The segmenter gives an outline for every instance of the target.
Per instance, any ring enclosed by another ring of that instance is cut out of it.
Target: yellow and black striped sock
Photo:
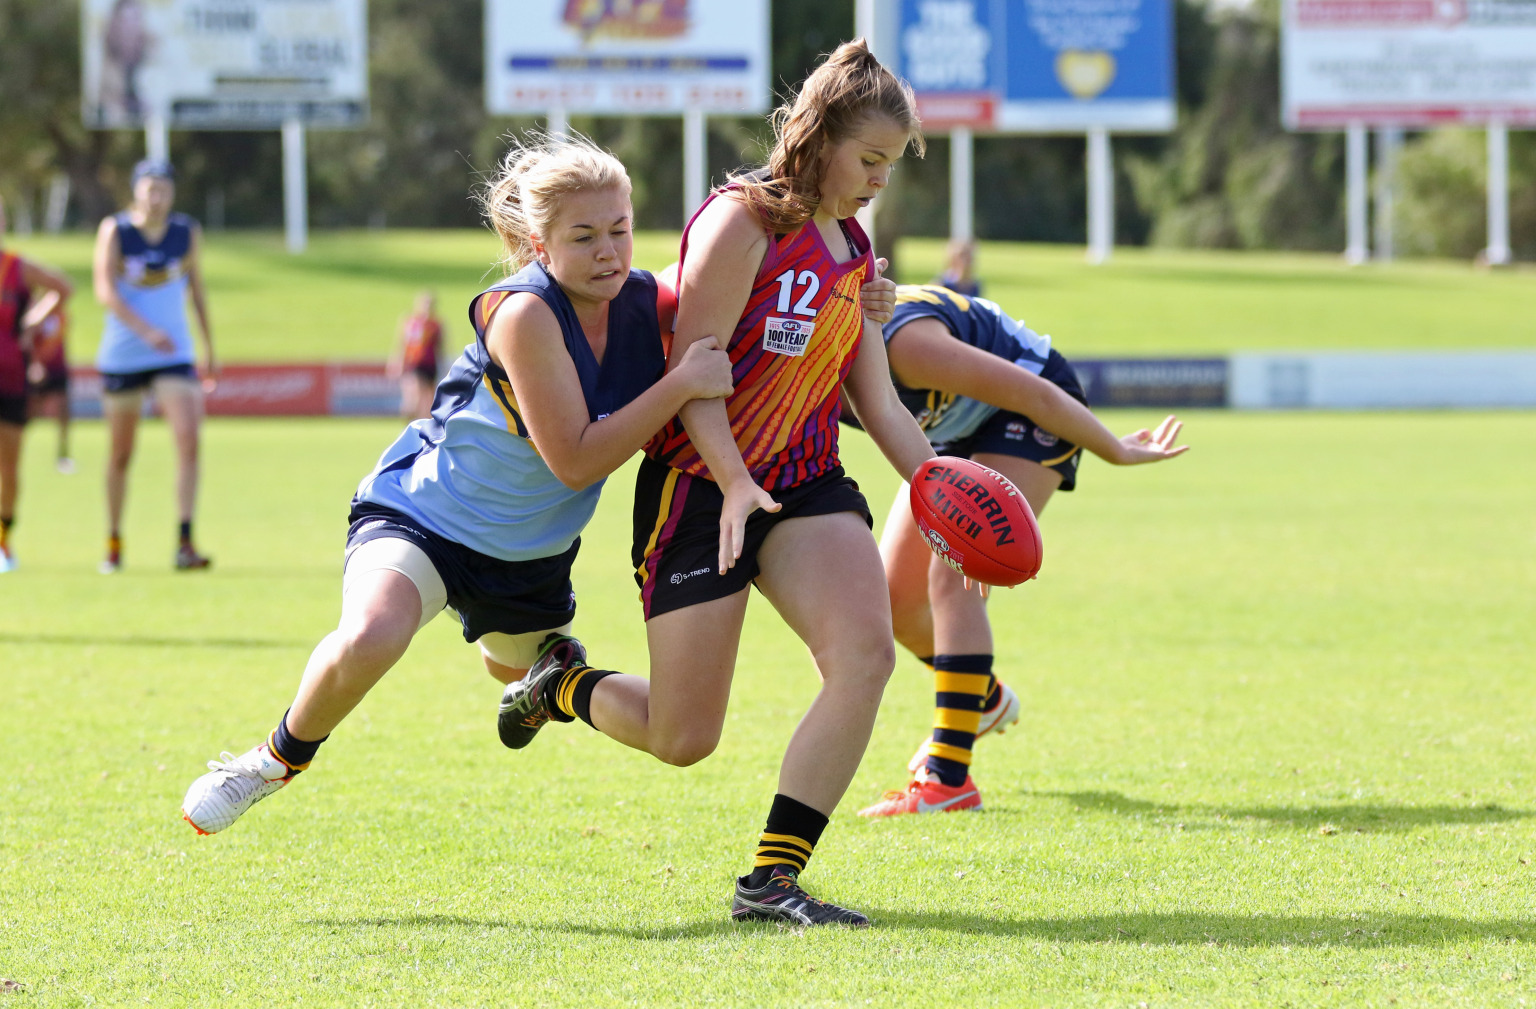
[[[748,885],[754,888],[764,885],[777,869],[789,871],[791,875],[798,876],[804,869],[828,821],[828,817],[811,807],[781,793],[775,795],[764,831],[761,835]]]
[[[615,673],[610,670],[600,670],[585,666],[577,666],[568,670],[556,680],[551,681],[552,687],[548,697],[553,717],[567,722],[579,718],[592,727],[590,706],[593,689],[602,679]]]
[[[989,654],[937,655],[934,659],[936,705],[933,734],[928,745],[927,770],[944,784],[953,787],[963,785],[972,759],[972,749],[985,702],[992,691],[995,680],[991,671],[993,656]]]
[[[8,548],[9,536],[15,521],[14,517],[10,516],[0,517],[0,549],[4,549]]]

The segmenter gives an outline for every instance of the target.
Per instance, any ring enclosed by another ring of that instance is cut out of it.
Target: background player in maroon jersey
[[[435,313],[435,294],[424,290],[418,296],[412,313],[402,321],[395,350],[388,363],[388,374],[399,380],[401,391],[401,416],[408,420],[429,417],[438,377],[440,352],[442,341],[442,325]]]
[[[72,292],[72,286],[62,274],[0,249],[0,573],[14,570],[16,563],[10,548],[9,534],[14,524],[19,487],[19,467],[23,429],[27,416],[26,346],[30,342],[33,328],[57,308]],[[5,207],[0,202],[0,237],[6,232]],[[38,288],[45,292],[39,297],[31,297]]]

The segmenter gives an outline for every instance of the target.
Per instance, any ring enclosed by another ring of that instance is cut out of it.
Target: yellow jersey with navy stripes
[[[1039,375],[1047,362],[1051,347],[1050,337],[1034,332],[1021,321],[1013,319],[994,302],[978,297],[969,297],[938,285],[897,285],[897,304],[892,319],[882,329],[888,343],[903,326],[922,317],[940,320],[953,337]],[[967,397],[925,388],[910,388],[895,380],[897,393],[933,445],[954,442],[975,433],[999,409],[995,406]]]
[[[610,307],[604,360],[597,362],[568,298],[541,264],[534,263],[477,296],[469,306],[475,337],[437,387],[431,415],[408,426],[360,486],[352,504],[382,506],[405,514],[433,532],[488,556],[517,561],[555,556],[569,549],[594,513],[603,481],[577,491],[564,486],[549,469],[528,436],[509,375],[491,360],[484,338],[493,314],[510,295],[524,291],[539,296],[554,312],[579,378],[590,420],[595,422],[626,406],[662,377],[665,363],[654,276],[634,269]]]

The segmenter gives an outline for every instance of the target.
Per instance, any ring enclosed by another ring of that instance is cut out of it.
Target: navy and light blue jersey
[[[569,549],[593,515],[604,481],[576,491],[564,486],[552,473],[529,438],[508,374],[491,360],[484,337],[493,313],[512,293],[536,294],[550,307],[559,322],[567,350],[577,370],[590,421],[595,422],[625,407],[664,375],[665,360],[657,311],[657,285],[652,274],[635,269],[609,307],[607,342],[602,363],[598,364],[567,295],[537,262],[475,297],[469,311],[476,337],[438,385],[430,417],[411,423],[361,483],[352,505],[378,505],[405,514],[433,532],[483,554],[512,562],[556,556]]]
[[[897,285],[897,304],[892,319],[883,328],[887,342],[906,324],[921,318],[937,318],[955,338],[1039,375],[1046,364],[1050,351],[1050,337],[1039,334],[1011,317],[995,303],[984,298],[966,296],[938,285]],[[970,436],[998,411],[998,407],[972,398],[930,389],[909,388],[896,381],[897,393],[933,445],[944,444]]]
[[[107,312],[101,345],[97,357],[98,370],[109,373],[132,373],[194,363],[193,341],[186,314],[187,266],[195,222],[185,214],[173,213],[168,217],[165,234],[152,245],[132,222],[127,211],[115,216],[123,273],[113,281],[122,300],[147,322],[168,334],[176,346],[170,351],[157,350],[113,314]]]

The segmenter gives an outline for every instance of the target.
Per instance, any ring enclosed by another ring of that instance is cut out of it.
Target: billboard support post
[[[306,175],[305,130],[303,122],[297,118],[290,118],[282,125],[283,151],[284,208],[286,248],[290,254],[303,253],[307,246],[307,180]]]
[[[961,242],[970,241],[974,236],[973,210],[974,204],[973,136],[969,127],[956,127],[950,131],[951,162],[950,167],[951,203],[950,207],[951,239]]]
[[[546,117],[546,130],[550,138],[556,140],[564,139],[570,137],[570,131],[568,114],[565,108],[556,106],[550,109]]]
[[[684,148],[683,223],[687,222],[704,201],[708,182],[707,157],[707,121],[705,112],[697,107],[685,110],[683,118]]]
[[[144,121],[146,158],[169,162],[169,142],[167,121],[163,115],[153,112],[146,116]]]
[[[1490,265],[1507,265],[1510,261],[1508,188],[1508,153],[1507,126],[1502,122],[1491,122],[1487,129],[1487,212],[1488,242],[1485,258]]]
[[[1359,265],[1369,258],[1367,231],[1367,129],[1361,122],[1349,123],[1346,133],[1346,202],[1347,240],[1345,258],[1350,265]]]
[[[1396,126],[1384,126],[1377,130],[1377,167],[1374,226],[1375,230],[1375,254],[1378,261],[1389,262],[1395,257],[1394,237],[1394,212],[1396,173],[1398,158],[1403,142],[1403,129]]]
[[[1088,193],[1087,224],[1088,238],[1087,259],[1090,264],[1102,264],[1110,258],[1113,242],[1114,200],[1112,155],[1108,130],[1095,126],[1087,132],[1087,183]]]

